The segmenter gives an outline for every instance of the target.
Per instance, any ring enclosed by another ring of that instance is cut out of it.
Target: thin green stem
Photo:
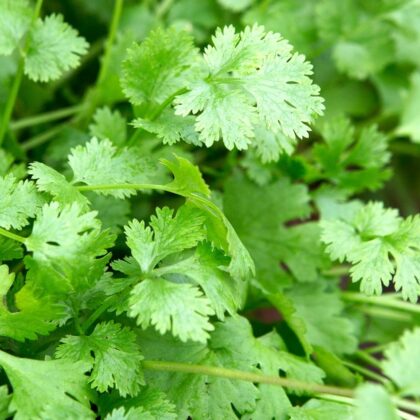
[[[337,277],[350,274],[349,273],[350,266],[337,266],[323,271],[322,274],[329,277]]]
[[[413,321],[411,313],[400,312],[393,309],[386,308],[382,307],[374,306],[360,305],[362,306],[358,306],[358,310],[369,316],[374,317],[395,321],[399,322],[410,323]]]
[[[115,0],[112,18],[111,24],[108,36],[106,41],[105,48],[105,53],[102,62],[97,82],[97,84],[101,84],[106,77],[107,76],[111,59],[111,55],[112,47],[114,43],[116,36],[120,20],[123,7],[123,0]]]
[[[34,116],[26,118],[16,121],[10,123],[10,130],[17,130],[53,121],[67,117],[73,115],[78,112],[82,109],[82,105],[74,106]]]
[[[28,50],[29,46],[29,38],[27,37],[22,51],[19,60],[17,72],[14,79],[4,110],[0,123],[0,147],[4,140],[4,138],[9,127],[9,124],[13,111],[22,80],[24,71],[24,64],[25,56]],[[38,17],[40,13],[43,1],[44,0],[37,0],[37,2],[32,16],[32,20],[31,27]]]
[[[8,231],[2,228],[0,228],[0,235],[21,243],[25,243],[26,239],[26,238]]]
[[[369,378],[382,384],[386,387],[389,388],[391,387],[391,384],[389,380],[380,375],[375,372],[373,372],[366,368],[358,365],[354,363],[348,361],[344,361],[343,364],[352,370],[360,373],[367,378]]]
[[[379,360],[372,356],[361,351],[356,351],[354,354],[354,356],[360,360],[365,362],[370,365],[382,370],[382,365]]]
[[[67,126],[67,123],[63,123],[65,124],[60,124],[53,127],[49,130],[45,131],[40,134],[29,139],[25,142],[21,144],[21,148],[25,151],[31,150],[32,149],[45,143],[51,139],[60,132],[63,128]]]
[[[143,368],[151,370],[175,372],[198,374],[251,382],[255,383],[268,384],[305,391],[314,394],[323,393],[351,397],[354,395],[352,389],[342,388],[331,386],[305,382],[293,379],[267,375],[224,368],[213,366],[174,362],[148,360],[143,362]]]
[[[81,325],[81,329],[85,332],[89,330],[89,329],[95,322],[112,304],[116,303],[116,301],[119,296],[113,296],[107,298]]]
[[[148,119],[152,121],[159,117],[165,108],[169,106],[177,96],[178,96],[189,91],[189,89],[184,87],[175,92],[159,105],[151,114],[148,118]]]
[[[108,190],[129,189],[134,190],[158,190],[170,192],[174,192],[170,188],[163,185],[155,184],[102,184],[98,185],[85,185],[77,186],[78,191],[85,191]]]
[[[413,313],[420,314],[420,305],[417,305],[406,302],[401,301],[394,298],[389,298],[385,295],[379,296],[366,296],[358,293],[350,292],[343,292],[342,295],[343,299],[350,302],[363,303],[391,308]]]

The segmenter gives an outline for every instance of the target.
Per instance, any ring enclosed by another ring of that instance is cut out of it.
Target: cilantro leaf
[[[16,411],[14,418],[20,420],[31,418],[59,418],[64,411],[68,417],[94,419],[94,414],[89,408],[89,402],[86,384],[86,379],[83,373],[84,367],[81,362],[75,363],[59,360],[42,361],[15,357],[0,350],[0,364],[4,369],[13,388],[12,400],[9,408],[12,412]]]
[[[98,108],[94,115],[92,124],[89,127],[90,134],[94,137],[104,140],[107,139],[111,141],[115,145],[121,145],[125,143],[127,135],[126,130],[126,119],[117,111],[111,111],[109,107]]]
[[[188,86],[192,78],[196,76],[193,67],[199,58],[198,51],[194,46],[192,37],[186,32],[173,28],[165,29],[158,28],[150,33],[141,45],[135,44],[127,51],[127,56],[124,62],[121,82],[124,92],[133,104],[137,105],[148,104],[159,104],[183,87]]]
[[[387,287],[392,279],[396,290],[401,290],[403,298],[413,302],[417,302],[420,265],[418,243],[420,224],[420,220],[417,216],[408,218],[404,220],[398,215],[398,211],[393,209],[384,209],[383,204],[378,202],[371,202],[355,211],[349,220],[322,220],[322,241],[327,244],[327,251],[333,260],[347,261],[353,264],[350,272],[354,282],[361,281],[361,290],[367,294],[381,294],[383,283]]]
[[[401,418],[397,413],[394,405],[385,389],[378,385],[366,383],[357,388],[356,393],[356,399],[355,420],[362,420],[374,416],[386,420],[397,420]]]
[[[204,297],[198,288],[187,284],[178,284],[162,279],[146,279],[134,287],[131,293],[129,304],[129,315],[136,318],[138,323],[142,328],[146,328],[150,325],[154,326],[162,335],[169,330],[183,341],[191,340],[201,342],[205,342],[209,336],[208,332],[214,328],[207,318],[214,313],[207,298]]]
[[[32,257],[27,257],[25,261],[33,282],[49,293],[64,293],[70,290],[81,291],[90,287],[103,273],[104,267],[108,260],[107,249],[113,245],[114,237],[109,231],[101,231],[99,221],[95,218],[96,212],[84,213],[77,203],[60,208],[59,203],[53,202],[52,203],[44,205],[34,224],[31,235],[25,241],[26,248],[33,253]]]
[[[18,46],[19,42],[26,32],[30,23],[32,13],[27,0],[0,0],[0,7],[1,11],[0,18],[0,55],[10,55],[15,49]]]
[[[111,321],[111,322],[97,324],[93,332],[88,336],[67,336],[62,339],[60,344],[56,351],[56,357],[74,362],[82,361],[86,363],[92,370],[89,381],[94,388],[98,389],[99,392],[107,392],[109,388],[116,388],[123,397],[129,395],[133,396],[139,392],[140,386],[144,383],[140,363],[143,358],[137,345],[135,335],[128,327],[124,327]]]
[[[64,175],[58,172],[54,169],[40,162],[34,162],[30,164],[28,172],[36,182],[37,189],[40,191],[49,193],[53,197],[55,201],[65,205],[70,205],[75,202],[80,204],[83,209],[87,209],[89,204],[89,200],[67,181]]]
[[[31,181],[19,181],[12,175],[7,175],[4,177],[0,177],[0,194],[1,198],[0,209],[0,226],[7,229],[13,228],[20,229],[29,223],[28,219],[34,217],[38,209],[42,204],[42,200],[37,193],[35,186]]]
[[[277,333],[257,339],[253,336],[250,325],[246,319],[236,316],[216,324],[207,348],[201,344],[183,343],[166,338],[164,351],[161,345],[161,337],[158,341],[149,331],[141,335],[140,341],[147,359],[150,355],[161,360],[167,360],[233,368],[249,372],[263,372],[270,375],[277,375],[280,369],[287,377],[304,378],[316,383],[321,382],[323,374],[318,368],[298,358],[290,357],[278,349]],[[183,373],[154,373],[148,376],[148,380],[166,392],[177,404],[177,412],[181,417],[205,418],[210,415],[215,418],[237,419],[237,414],[254,418],[269,418],[286,414],[291,405],[283,389],[278,387],[272,387],[205,375],[194,375]]]
[[[39,335],[45,335],[55,329],[59,319],[62,317],[62,309],[57,305],[45,298],[39,298],[33,290],[27,286],[19,290],[15,295],[15,305],[18,310],[13,312],[8,309],[6,302],[6,295],[13,283],[15,277],[14,273],[9,273],[7,265],[0,265],[0,295],[2,299],[0,306],[0,336],[10,337],[18,341],[23,341],[26,339],[36,340]]]
[[[319,234],[317,226],[313,224],[303,224],[288,228],[283,225],[287,222],[302,219],[309,215],[309,198],[306,188],[300,185],[293,185],[285,178],[264,187],[257,186],[243,177],[237,176],[229,179],[225,183],[224,209],[228,218],[246,247],[250,252],[256,264],[258,280],[268,288],[270,283],[277,285],[285,280],[286,273],[281,269],[279,263],[283,262],[300,281],[314,281],[317,277],[317,270],[326,264],[322,254],[321,245],[318,240]],[[310,243],[306,242],[310,236]]]
[[[90,186],[105,185],[115,185],[129,183],[157,183],[160,179],[160,171],[157,162],[152,158],[142,156],[140,150],[126,148],[119,150],[108,140],[99,141],[95,137],[84,146],[78,146],[73,149],[69,157],[69,164],[74,174],[72,183],[83,183]],[[131,190],[114,188],[116,189],[97,190],[98,193],[112,195],[118,198],[122,198],[136,193]]]
[[[321,167],[313,175],[315,180],[328,179],[336,186],[350,192],[356,192],[366,189],[374,190],[382,186],[385,180],[389,178],[390,172],[385,166],[389,163],[390,155],[388,148],[388,140],[386,136],[378,131],[374,125],[362,129],[356,137],[355,129],[347,118],[339,117],[324,124],[321,131],[325,143],[315,145],[313,149],[316,165]]]
[[[151,216],[150,227],[145,227],[145,223],[134,220],[124,229],[127,237],[127,244],[130,248],[134,257],[137,261],[144,273],[148,273],[162,260],[170,255],[196,246],[199,242],[205,238],[204,223],[204,218],[203,214],[199,209],[189,206],[183,206],[177,212],[175,216],[173,210],[166,207],[165,208],[156,210],[156,216]]]
[[[417,374],[419,367],[419,359],[417,355],[417,350],[420,344],[420,328],[410,330],[406,330],[399,340],[393,343],[385,350],[384,354],[385,358],[382,362],[382,366],[385,374],[393,380],[399,388],[402,395],[416,396],[420,396],[420,382]]]
[[[25,61],[25,72],[32,80],[45,82],[57,79],[66,71],[75,68],[79,64],[80,58],[87,51],[88,45],[84,38],[78,36],[77,31],[63,21],[62,15],[54,15],[47,16],[44,20],[38,19],[34,27],[29,33],[29,49]]]
[[[277,34],[265,33],[263,27],[255,25],[236,35],[233,25],[217,31],[213,38],[213,45],[206,48],[204,55],[207,77],[193,84],[188,92],[178,96],[175,101],[176,113],[183,116],[196,115],[196,129],[199,133],[199,139],[208,147],[221,138],[228,149],[236,148],[245,149],[251,145],[256,146],[259,140],[256,136],[255,128],[261,126],[275,133],[281,133],[292,139],[306,137],[309,130],[308,126],[314,114],[319,114],[323,111],[322,101],[318,95],[319,90],[308,77],[311,73],[311,65],[305,61],[303,56],[292,54],[292,47]],[[270,146],[270,159],[275,159],[283,149],[281,141]]]

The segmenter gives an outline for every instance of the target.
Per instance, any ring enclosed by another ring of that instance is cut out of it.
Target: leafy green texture
[[[253,336],[249,323],[242,317],[229,318],[223,323],[218,323],[207,348],[197,344],[189,345],[167,340],[168,352],[160,348],[155,336],[147,334],[140,340],[146,356],[150,352],[160,359],[192,362],[222,367],[229,366],[242,370],[278,375],[279,369],[289,377],[309,380],[316,383],[322,381],[322,372],[313,365],[279,350],[279,340],[276,334],[272,333],[255,340]],[[199,376],[181,373],[173,374],[153,374],[149,379],[167,392],[169,397],[177,401],[177,412],[184,418],[188,417],[201,418],[209,415],[213,418],[237,419],[236,412],[248,418],[247,413],[253,413],[252,418],[264,418],[268,415],[285,416],[291,405],[283,389],[278,387],[272,388],[266,385],[255,385],[250,383],[203,375]]]
[[[385,389],[376,384],[365,384],[356,389],[356,404],[355,417],[357,420],[361,420],[375,416],[385,420],[396,420],[400,418],[397,413],[395,407]]]
[[[14,418],[18,420],[30,418],[60,418],[63,412],[68,416],[74,418],[94,418],[94,414],[89,410],[89,399],[86,384],[86,379],[83,373],[84,369],[82,362],[73,363],[59,360],[41,361],[15,357],[2,351],[0,355],[0,364],[4,369],[13,388],[12,400],[9,408],[12,412],[16,412]],[[48,394],[48,399],[44,398]]]
[[[108,107],[104,107],[97,110],[93,118],[93,123],[89,127],[90,134],[94,137],[101,139],[107,139],[116,145],[121,145],[125,143],[127,135],[126,130],[126,119],[117,111],[112,112]]]
[[[198,51],[194,46],[192,37],[186,31],[180,31],[175,28],[165,30],[157,29],[151,32],[147,38],[141,45],[135,44],[127,51],[127,57],[123,64],[122,85],[124,92],[133,104],[137,105],[148,104],[159,104],[182,88],[188,86],[195,74],[192,68],[198,59]]]
[[[32,80],[44,82],[57,79],[66,71],[74,68],[79,64],[80,56],[84,54],[87,50],[88,45],[84,38],[79,37],[76,30],[63,21],[62,15],[51,15],[42,20],[38,20],[29,35],[29,48],[25,62],[25,72]]]
[[[20,229],[28,224],[28,219],[34,216],[42,201],[36,191],[34,184],[29,181],[19,181],[12,175],[8,175],[0,178],[0,193],[1,197],[0,210],[0,226],[7,229],[13,228],[16,229]]]
[[[122,396],[131,395],[136,395],[139,391],[140,387],[143,383],[143,376],[141,370],[141,360],[143,359],[136,341],[135,334],[128,328],[112,322],[97,324],[93,332],[88,336],[67,336],[62,339],[61,343],[56,352],[56,356],[61,359],[69,360],[75,363],[79,361],[83,361],[92,369],[89,381],[94,388],[98,389],[99,392],[105,392],[110,388],[116,388]]]
[[[339,403],[315,399],[311,399],[301,407],[294,407],[289,411],[290,419],[293,420],[332,420],[336,419],[345,420],[352,420],[354,419],[352,407],[348,405]]]
[[[157,180],[160,173],[156,161],[149,157],[143,157],[140,150],[125,148],[119,151],[108,139],[100,141],[94,137],[91,141],[84,146],[78,146],[74,148],[69,156],[69,164],[74,174],[72,183],[83,183],[93,187],[99,185],[114,185],[130,183],[151,183]],[[113,195],[118,198],[122,198],[131,195],[134,191],[121,188],[115,189],[96,190],[101,193]]]
[[[420,292],[419,150],[420,0],[150,0],[143,2],[116,0],[75,0],[59,1],[0,0],[0,419],[215,420],[323,420],[410,419],[420,415],[419,348],[420,344],[418,296]]]
[[[177,417],[175,413],[175,406],[169,401],[164,393],[150,387],[143,387],[141,392],[136,397],[128,399],[113,398],[110,405],[108,400],[106,408],[109,411],[114,408],[106,418],[127,419],[137,419],[140,415],[144,418],[168,420],[175,420]]]
[[[250,252],[256,264],[258,280],[267,287],[278,287],[278,282],[284,282],[287,275],[279,265],[279,261],[286,265],[296,278],[303,282],[314,281],[317,277],[317,269],[325,264],[318,238],[318,229],[316,225],[311,223],[298,225],[288,228],[283,225],[287,222],[300,220],[310,215],[309,198],[306,188],[301,185],[293,185],[286,179],[281,179],[270,185],[260,187],[240,177],[234,177],[225,183],[224,207],[226,214],[243,242]],[[266,214],[265,218],[260,218],[259,214]]]
[[[338,187],[348,191],[355,192],[365,189],[378,189],[390,175],[389,170],[383,168],[389,163],[390,154],[387,148],[388,144],[386,136],[379,132],[376,127],[372,126],[362,129],[356,138],[354,128],[346,118],[337,118],[323,126],[322,133],[325,143],[314,145],[313,152],[317,163],[320,167],[314,177],[328,180]]]
[[[144,279],[131,290],[128,302],[128,314],[137,319],[138,324],[145,328],[152,324],[162,334],[170,330],[183,341],[190,340],[205,342],[208,337],[208,331],[214,329],[207,318],[215,313],[223,320],[225,310],[233,314],[242,303],[240,291],[235,283],[223,269],[223,265],[227,265],[228,259],[206,244],[200,244],[193,255],[187,253],[183,259],[180,253],[195,247],[206,238],[205,227],[205,213],[195,207],[185,205],[178,210],[176,214],[168,208],[158,209],[155,216],[151,217],[150,226],[146,227],[144,222],[132,221],[126,228],[127,244],[131,249],[134,261],[129,258],[124,262],[118,262],[113,265],[126,274],[135,278],[141,275]],[[174,281],[173,275],[181,276],[184,282],[180,283]],[[171,258],[176,260],[171,264]]]
[[[25,33],[29,25],[31,16],[31,11],[27,0],[1,0],[0,5],[1,12],[0,19],[0,55],[8,55],[12,53],[18,45],[21,39]]]
[[[106,256],[107,248],[112,246],[115,237],[108,231],[100,231],[100,221],[95,218],[96,212],[83,213],[78,203],[61,208],[56,201],[43,206],[42,210],[35,223],[31,234],[25,241],[26,248],[32,252],[32,257],[28,257],[25,261],[30,271],[34,284],[52,293],[64,293],[69,290],[78,291],[86,290],[101,277],[108,259]]]
[[[418,370],[419,360],[417,356],[417,351],[420,341],[420,329],[417,328],[411,331],[406,331],[399,340],[400,341],[391,344],[385,351],[385,359],[382,363],[384,372],[394,381],[399,388],[401,393],[404,395],[418,396],[420,393],[420,384],[416,373]]]
[[[213,38],[213,45],[206,48],[204,55],[207,78],[192,85],[190,91],[176,98],[176,113],[183,116],[191,114],[197,115],[195,127],[199,134],[199,139],[208,147],[222,138],[227,149],[245,149],[252,145],[256,148],[260,141],[269,160],[275,160],[285,148],[282,135],[292,139],[306,137],[309,130],[308,126],[314,114],[320,114],[323,108],[322,101],[318,95],[319,90],[308,77],[311,73],[311,65],[305,61],[303,56],[292,53],[292,47],[277,34],[265,33],[263,27],[258,26],[248,27],[238,35],[232,25],[217,31]],[[259,136],[257,131],[259,127],[276,135],[271,142]]]
[[[353,213],[349,220],[326,220],[322,222],[322,241],[327,244],[327,250],[333,260],[352,262],[351,275],[354,282],[360,281],[362,291],[368,294],[380,294],[382,290],[382,284],[388,286],[391,280],[395,283],[395,290],[401,290],[403,297],[413,302],[417,302],[418,290],[418,281],[420,265],[418,243],[420,224],[418,217],[410,217],[403,219],[398,215],[398,211],[393,209],[385,209],[381,202],[371,202]]]
[[[17,311],[8,311],[6,296],[13,283],[15,277],[13,273],[9,273],[7,265],[0,265],[0,294],[2,298],[2,303],[0,306],[0,336],[4,336],[12,338],[18,341],[23,341],[26,339],[36,340],[39,335],[46,335],[56,328],[57,322],[62,315],[62,309],[57,305],[47,299],[43,299],[36,295],[33,290],[26,286],[19,290],[15,296],[15,304]]]

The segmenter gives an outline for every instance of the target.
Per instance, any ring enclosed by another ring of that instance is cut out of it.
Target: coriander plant
[[[320,420],[415,419],[420,417],[420,231],[418,170],[420,153],[420,4],[419,0],[35,0],[0,0],[0,419],[203,420]]]

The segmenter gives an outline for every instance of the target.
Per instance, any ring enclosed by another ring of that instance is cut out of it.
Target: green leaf
[[[316,399],[311,399],[301,407],[297,406],[292,408],[289,412],[290,420],[338,420],[336,419],[345,420],[354,420],[353,412],[353,408],[349,405],[328,401]]]
[[[44,205],[34,224],[32,232],[25,242],[27,249],[32,252],[32,257],[25,258],[25,263],[30,270],[31,280],[44,290],[50,293],[63,293],[71,290],[80,292],[87,289],[102,276],[106,264],[108,260],[107,249],[113,245],[114,237],[109,231],[100,231],[100,223],[96,218],[96,212],[84,213],[77,203],[60,208],[59,203],[54,202]]]
[[[391,176],[390,170],[386,168],[391,156],[388,150],[388,140],[386,136],[378,131],[374,125],[362,129],[356,137],[355,129],[347,118],[339,117],[324,123],[321,132],[325,143],[314,145],[313,152],[316,161],[315,165],[319,168],[314,176],[316,180],[323,179],[327,180],[348,192],[357,192],[365,189],[376,190]]]
[[[418,246],[420,234],[420,219],[416,216],[403,219],[398,215],[398,211],[393,209],[384,209],[383,204],[379,202],[372,202],[355,210],[350,220],[322,220],[322,241],[327,244],[327,251],[333,260],[346,261],[352,263],[351,276],[354,282],[361,281],[361,290],[369,295],[382,293],[382,284],[388,286],[392,279],[396,290],[401,290],[403,298],[413,302],[417,302],[420,266],[420,251]]]
[[[86,53],[88,45],[84,38],[79,36],[76,30],[63,21],[62,15],[54,15],[47,16],[44,20],[38,19],[34,27],[29,34],[29,49],[25,61],[25,73],[34,81],[46,82],[52,80],[58,79],[64,72],[72,69],[78,66],[80,60],[80,56]]]
[[[197,248],[193,255],[173,264],[158,269],[159,273],[184,275],[187,279],[192,280],[193,284],[200,286],[211,303],[211,305],[219,319],[223,320],[225,312],[234,315],[241,306],[244,300],[246,289],[246,283],[228,276],[228,265],[229,259],[220,252],[211,248],[208,243],[202,243]]]
[[[106,395],[99,401],[100,412],[111,412],[110,416],[118,414],[121,418],[121,415],[129,416],[139,412],[144,416],[151,416],[150,419],[169,420],[174,420],[177,418],[174,404],[170,402],[165,394],[155,388],[144,386],[137,396],[129,398],[123,398],[114,394],[110,395]],[[134,420],[140,417],[135,417]]]
[[[356,393],[356,399],[355,420],[363,420],[374,417],[386,420],[397,420],[401,418],[397,413],[394,405],[385,389],[376,384],[370,384],[366,383],[357,388]]]
[[[343,305],[337,293],[329,293],[324,290],[325,286],[320,283],[312,283],[314,284],[301,285],[295,284],[292,289],[286,290],[285,294],[291,301],[295,310],[294,316],[300,319],[304,330],[301,331],[311,345],[323,347],[332,352],[338,354],[351,354],[357,349],[357,342],[354,332],[354,327],[349,319],[342,315]]]
[[[36,182],[37,189],[40,191],[49,193],[54,199],[56,201],[64,205],[70,205],[75,202],[79,204],[82,208],[87,209],[89,206],[89,200],[77,190],[77,188],[70,184],[65,177],[54,169],[40,162],[35,162],[30,164],[28,172]]]
[[[394,381],[400,390],[401,394],[405,396],[413,396],[418,397],[420,394],[420,382],[417,374],[420,364],[417,353],[420,343],[420,327],[412,330],[406,330],[399,340],[393,343],[386,349],[384,354],[385,358],[382,362],[384,373]]]
[[[81,362],[75,363],[59,360],[42,361],[16,357],[2,351],[0,351],[0,364],[4,369],[13,388],[12,400],[10,406],[10,411],[16,411],[14,418],[18,420],[25,420],[29,418],[61,418],[63,411],[70,418],[95,418],[94,414],[89,408],[89,397],[87,387],[86,378],[83,373],[85,369]]]
[[[18,291],[15,295],[15,304],[17,311],[10,311],[6,303],[6,296],[14,282],[15,274],[9,272],[7,265],[0,265],[0,294],[1,298],[0,311],[0,336],[9,337],[21,342],[27,339],[34,340],[38,338],[38,335],[46,335],[56,328],[58,321],[63,315],[63,311],[59,305],[55,304],[46,298],[40,298],[30,287],[25,286]]]
[[[197,68],[194,68],[199,58],[198,51],[193,44],[193,38],[186,32],[173,28],[164,29],[160,28],[153,30],[141,45],[135,44],[128,50],[123,66],[121,83],[125,94],[133,104],[138,105],[146,104],[151,105],[161,103],[180,89],[189,85],[191,81],[196,75]]]
[[[8,393],[8,389],[7,385],[3,385],[1,386],[0,387],[0,418],[1,420],[5,420],[9,418],[11,414],[9,410],[9,406],[12,396]]]
[[[10,55],[15,49],[18,46],[21,39],[29,27],[32,13],[27,0],[0,0],[0,7],[1,11],[0,18],[0,55]]]
[[[262,187],[254,184],[242,177],[237,176],[225,181],[224,209],[227,216],[256,263],[257,273],[257,280],[269,288],[272,283],[276,289],[285,279],[286,273],[282,270],[279,263],[283,262],[300,281],[314,281],[317,277],[318,268],[325,266],[325,262],[320,245],[318,227],[314,224],[302,224],[287,229],[283,224],[287,222],[297,221],[308,216],[310,211],[308,193],[304,186],[291,184],[286,178],[281,179],[274,183]]]
[[[420,125],[417,112],[420,102],[420,72],[414,72],[411,77],[411,84],[410,89],[405,98],[399,126],[397,127],[396,134],[410,137],[413,142],[420,143]]]
[[[137,261],[144,273],[148,273],[162,260],[170,255],[196,246],[201,240],[205,239],[204,223],[205,219],[203,213],[199,209],[189,206],[182,206],[174,217],[174,211],[166,207],[165,208],[156,210],[156,216],[151,216],[150,227],[145,227],[144,221],[140,222],[134,220],[124,229],[127,237],[127,244],[130,248],[134,257]]]
[[[149,156],[143,156],[140,150],[133,148],[126,148],[119,150],[108,140],[98,141],[95,137],[84,146],[78,146],[73,149],[69,157],[69,164],[74,174],[72,183],[83,183],[93,187],[100,185],[115,185],[129,183],[159,183],[161,171],[159,169],[158,162]],[[135,190],[116,188],[115,189],[97,190],[97,193],[113,195],[118,198],[123,198],[130,195],[135,194]]]
[[[253,336],[250,323],[244,318],[236,316],[227,319],[222,323],[217,323],[207,346],[195,343],[181,343],[167,337],[157,339],[150,332],[141,335],[140,342],[147,358],[201,364],[240,370],[248,372],[264,373],[268,375],[278,375],[280,369],[286,377],[305,379],[311,382],[320,383],[323,373],[313,365],[279,350],[278,336],[275,332],[257,339]],[[285,418],[291,405],[283,388],[260,385],[213,376],[163,372],[153,372],[147,379],[165,392],[177,405],[177,412],[180,417],[237,419],[238,415],[248,419]],[[162,340],[166,344],[162,347]]]
[[[104,140],[110,140],[115,145],[121,145],[125,143],[127,135],[126,123],[126,119],[121,115],[119,111],[111,111],[109,107],[98,108],[93,117],[93,121],[91,125],[89,125],[89,131],[92,136]]]
[[[226,147],[230,150],[234,148],[246,149],[250,146],[256,147],[260,140],[257,136],[256,127],[261,126],[274,133],[281,133],[285,136],[292,139],[307,137],[309,130],[308,125],[315,114],[321,114],[323,109],[322,101],[318,94],[320,89],[311,82],[312,67],[301,55],[292,53],[292,47],[279,35],[264,31],[263,27],[255,25],[237,34],[232,26],[217,30],[213,38],[213,45],[206,48],[204,55],[207,77],[192,85],[190,91],[178,96],[175,101],[176,113],[183,116],[196,115],[196,129],[199,133],[199,139],[208,147],[222,138]],[[275,160],[283,150],[281,141],[266,147],[266,153],[271,160]]]
[[[136,318],[139,325],[144,329],[151,325],[162,334],[170,330],[173,335],[178,337],[183,341],[191,340],[205,343],[209,336],[208,331],[214,330],[209,321],[209,316],[215,314],[208,299],[204,297],[198,288],[188,284],[178,284],[162,279],[146,279],[135,286],[130,295],[128,315]]]
[[[15,229],[20,229],[29,223],[28,219],[34,217],[38,209],[42,204],[42,200],[37,193],[34,183],[27,181],[19,181],[12,175],[7,175],[4,177],[0,177],[0,194],[1,198],[0,207],[0,226],[6,229],[14,228]]]
[[[134,332],[128,328],[110,321],[110,322],[97,324],[93,332],[87,336],[65,336],[56,351],[56,357],[74,362],[83,361],[92,369],[89,381],[94,388],[101,392],[107,392],[109,388],[116,388],[123,397],[129,395],[133,396],[138,394],[140,386],[144,384],[141,363],[142,357]]]

